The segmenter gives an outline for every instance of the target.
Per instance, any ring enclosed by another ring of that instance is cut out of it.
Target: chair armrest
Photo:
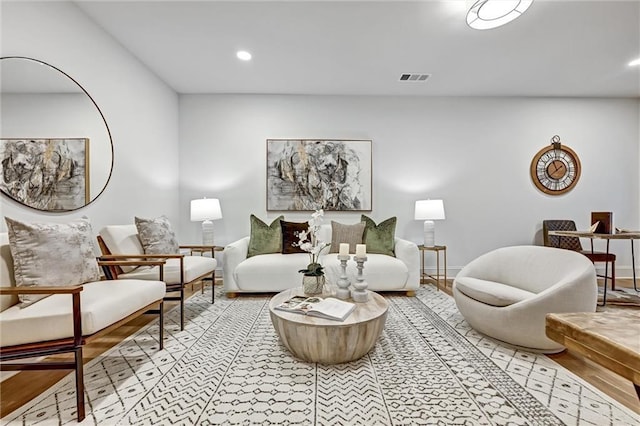
[[[120,259],[121,255],[104,255],[97,258],[98,266],[102,268],[105,276],[108,280],[118,279],[118,270],[117,266],[132,266],[136,267],[143,266],[159,266],[159,280],[164,282],[164,267],[166,263],[166,260],[160,260],[156,258],[152,260],[125,260],[131,258],[127,257]],[[181,268],[182,270],[183,257],[180,257]],[[147,259],[146,254],[144,259]],[[114,260],[108,260],[110,259],[116,259]]]
[[[394,251],[397,258],[406,264],[409,274],[407,281],[407,284],[412,286],[418,288],[420,284],[420,255],[417,244],[413,242],[395,237],[395,244]]]
[[[162,258],[166,259],[173,258],[184,258],[185,254],[108,254],[99,256],[100,259],[107,260],[113,260],[136,259],[153,259]]]
[[[102,258],[98,258],[98,265],[102,267],[103,266],[164,266],[167,262],[164,260],[102,260]]]
[[[19,287],[4,287],[0,288],[0,295],[7,294],[5,295],[16,294],[75,294],[79,293],[84,290],[82,284],[77,286],[51,286],[33,287],[29,286],[27,287],[23,286]]]
[[[238,265],[247,258],[249,243],[249,238],[248,236],[227,245],[224,250],[223,265],[223,282],[225,290],[228,291],[238,290],[237,284],[234,277],[235,270]]]
[[[72,298],[72,318],[74,334],[73,338],[74,346],[80,346],[83,344],[82,335],[82,328],[81,307],[80,292],[84,290],[82,285],[78,285],[76,286],[66,286],[18,287],[4,287],[0,288],[0,295],[7,294],[70,294]]]

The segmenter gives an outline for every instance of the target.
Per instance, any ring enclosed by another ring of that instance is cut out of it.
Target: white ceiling
[[[640,97],[640,67],[627,67],[628,62],[640,56],[640,0],[614,1],[536,0],[522,17],[498,29],[482,31],[470,29],[465,22],[465,0],[419,1],[284,1],[148,1],[76,1],[78,6],[178,93],[247,93],[466,96],[583,96]],[[400,75],[407,72],[432,74],[425,83],[398,82]],[[254,59],[249,62],[239,61],[234,54],[240,49],[251,51]]]

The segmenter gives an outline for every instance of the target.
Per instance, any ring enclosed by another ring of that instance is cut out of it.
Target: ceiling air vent
[[[430,74],[410,73],[404,73],[400,75],[399,81],[416,82],[423,82],[427,80],[430,76]]]

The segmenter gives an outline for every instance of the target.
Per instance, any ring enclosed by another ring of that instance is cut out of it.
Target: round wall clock
[[[559,195],[567,192],[574,188],[579,179],[581,171],[581,166],[580,161],[576,153],[569,147],[560,143],[560,137],[556,135],[552,139],[551,145],[543,148],[533,157],[530,168],[531,178],[538,189],[547,194],[552,195]]]

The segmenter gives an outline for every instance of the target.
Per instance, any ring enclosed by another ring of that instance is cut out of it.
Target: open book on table
[[[357,306],[353,303],[347,302],[333,298],[307,297],[299,296],[295,296],[287,300],[276,306],[274,309],[327,319],[339,321],[344,321]]]

